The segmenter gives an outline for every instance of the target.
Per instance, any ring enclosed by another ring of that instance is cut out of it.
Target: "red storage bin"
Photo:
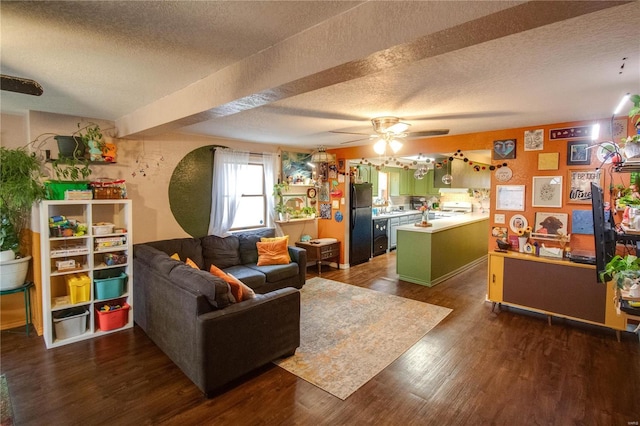
[[[130,307],[127,303],[123,303],[121,308],[113,310],[107,311],[100,311],[100,307],[96,307],[96,313],[97,327],[102,331],[107,331],[112,330],[123,327],[127,324],[128,320],[128,312]]]

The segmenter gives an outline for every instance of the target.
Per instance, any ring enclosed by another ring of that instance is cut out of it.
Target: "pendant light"
[[[442,178],[442,182],[447,185],[451,184],[452,180],[451,169],[451,164],[452,158],[449,158],[447,166],[448,166],[448,172]]]

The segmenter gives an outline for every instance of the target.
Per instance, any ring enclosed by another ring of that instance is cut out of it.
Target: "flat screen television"
[[[616,246],[616,234],[611,222],[612,215],[610,213],[607,221],[604,209],[604,196],[602,188],[597,183],[591,183],[592,207],[595,247],[597,280],[600,281],[600,273],[605,270],[605,265],[612,259],[615,254]]]

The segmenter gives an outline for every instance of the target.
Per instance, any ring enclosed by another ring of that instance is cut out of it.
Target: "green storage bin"
[[[95,300],[101,300],[110,299],[120,297],[125,291],[125,286],[128,276],[122,271],[119,276],[110,278],[94,278],[95,290]]]
[[[65,190],[85,190],[89,189],[88,182],[86,181],[82,181],[78,182],[74,181],[45,181],[44,184],[46,189],[47,195],[48,200],[65,200]]]

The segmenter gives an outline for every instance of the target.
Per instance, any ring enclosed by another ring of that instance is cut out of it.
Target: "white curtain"
[[[276,182],[277,155],[270,153],[263,153],[263,166],[264,170],[265,192],[267,203],[267,221],[266,226],[271,227],[275,227],[275,198],[271,195],[273,186]]]
[[[249,153],[227,150],[218,148],[215,152],[213,169],[212,190],[212,203],[210,220],[208,230],[208,234],[223,237],[227,235],[229,230],[232,226],[241,197],[240,186],[236,185],[246,172],[249,161]]]

